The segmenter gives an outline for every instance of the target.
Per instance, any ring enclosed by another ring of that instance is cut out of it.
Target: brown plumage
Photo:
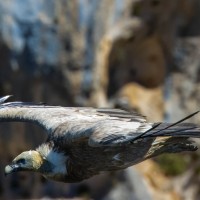
[[[120,170],[145,160],[163,153],[174,153],[184,151],[193,151],[197,149],[194,143],[187,138],[192,137],[200,137],[200,129],[197,125],[189,123],[181,123],[199,112],[195,113],[174,124],[160,123],[148,123],[144,117],[134,112],[129,112],[117,109],[101,109],[51,106],[40,104],[17,102],[4,103],[9,96],[0,99],[0,121],[18,121],[35,123],[43,127],[48,134],[48,139],[35,150],[27,151],[17,156],[10,165],[6,166],[5,171],[5,175],[17,171],[31,171],[38,172],[48,178],[59,181],[68,182],[78,182],[105,171]]]

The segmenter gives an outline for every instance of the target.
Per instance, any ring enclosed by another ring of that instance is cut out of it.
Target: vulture
[[[182,123],[187,119],[197,114],[199,111],[194,113],[175,123],[151,123],[146,121],[145,117],[135,112],[130,112],[123,110],[115,109],[80,107],[71,107],[51,106],[39,103],[11,102],[5,102],[10,96],[0,97],[0,122],[29,122],[34,123],[44,128],[47,134],[47,139],[36,149],[23,152],[14,159],[10,164],[5,167],[5,175],[20,171],[28,171],[37,172],[41,174],[46,178],[58,181],[71,183],[81,181],[103,172],[121,170],[163,153],[175,153],[185,151],[193,151],[197,150],[197,145],[189,138],[196,138],[200,137],[200,127],[192,123]]]

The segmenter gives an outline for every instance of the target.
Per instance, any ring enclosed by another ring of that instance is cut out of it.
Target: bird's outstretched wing
[[[73,142],[92,135],[96,135],[96,142],[98,142],[97,136],[100,140],[102,136],[96,134],[99,129],[103,132],[102,137],[111,137],[112,134],[116,141],[122,134],[129,132],[133,132],[141,126],[139,125],[147,120],[144,117],[136,113],[132,113],[125,111],[117,109],[105,109],[83,108],[72,107],[50,106],[41,103],[37,104],[33,103],[17,102],[4,102],[11,96],[7,96],[0,98],[0,122],[18,121],[35,123],[41,126],[47,130],[47,132],[52,134],[52,137],[64,137],[69,142]]]
[[[19,122],[28,122],[35,123],[41,126],[47,130],[47,131],[51,131],[52,128],[57,126],[58,124],[62,122],[62,118],[58,123],[58,119],[56,121],[54,116],[56,116],[61,112],[62,114],[62,108],[57,106],[55,110],[54,108],[54,115],[51,114],[52,107],[50,106],[46,106],[40,103],[40,104],[29,103],[19,102],[13,102],[3,103],[11,96],[5,96],[7,97],[0,98],[0,122],[10,122],[14,121]]]
[[[80,142],[83,140],[87,140],[90,146],[112,146],[124,144],[147,137],[167,136],[182,137],[200,137],[200,128],[193,124],[185,124],[181,122],[199,112],[197,112],[173,124],[160,123],[156,124],[146,122],[145,118],[137,113],[133,112],[133,113],[117,109],[105,109],[83,108],[72,107],[50,106],[42,104],[27,103],[21,102],[13,102],[3,103],[9,98],[7,96],[0,99],[0,121],[18,121],[35,123],[46,129],[52,139],[55,138],[60,138],[64,144],[68,144],[72,145],[76,142]]]

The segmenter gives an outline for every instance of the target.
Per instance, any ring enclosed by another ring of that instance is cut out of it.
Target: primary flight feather
[[[163,153],[172,153],[184,151],[193,151],[197,149],[196,145],[188,139],[191,137],[200,137],[200,127],[191,123],[181,123],[186,119],[198,113],[197,112],[173,124],[161,123],[148,123],[145,118],[137,113],[116,109],[106,109],[84,108],[71,107],[51,106],[40,104],[17,102],[11,102],[5,103],[9,96],[0,98],[0,122],[18,121],[35,123],[43,127],[46,131],[48,135],[47,140],[35,150],[26,151],[17,156],[10,165],[6,165],[5,174],[8,174],[19,171],[31,171],[41,173],[44,177],[58,181],[67,182],[78,182],[105,171],[109,171],[120,170],[143,161],[147,159]]]

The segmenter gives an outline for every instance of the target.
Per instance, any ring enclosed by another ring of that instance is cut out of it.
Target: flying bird
[[[0,97],[0,122],[9,122],[14,121],[31,122],[43,127],[48,135],[47,140],[34,150],[25,151],[16,157],[10,164],[5,167],[5,174],[21,171],[28,171],[39,172],[45,177],[56,181],[67,182],[78,182],[91,177],[102,172],[109,171],[121,170],[150,158],[157,156],[163,153],[175,153],[185,151],[195,151],[197,148],[193,141],[188,140],[192,137],[200,137],[200,127],[191,123],[184,123],[182,122],[198,113],[198,111],[179,121],[173,124],[167,123],[148,123],[144,117],[135,112],[129,112],[118,109],[104,109],[52,106],[41,104],[18,102],[5,102],[10,96]]]

